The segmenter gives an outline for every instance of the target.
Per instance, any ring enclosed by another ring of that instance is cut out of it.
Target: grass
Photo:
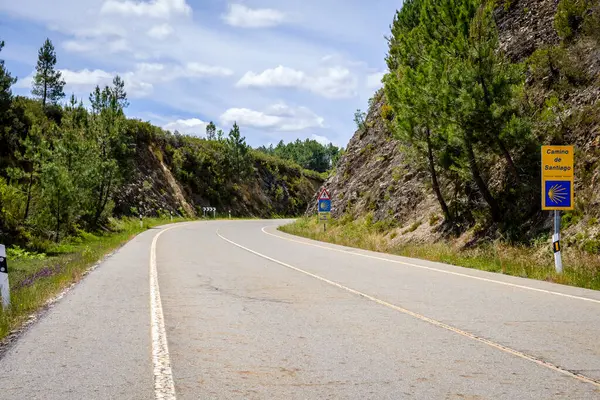
[[[111,222],[110,232],[98,234],[80,232],[78,236],[69,238],[49,249],[47,254],[33,254],[18,248],[8,248],[8,263],[11,294],[11,306],[6,310],[0,309],[0,340],[4,338],[13,330],[21,326],[31,314],[38,310],[51,299],[73,283],[79,281],[87,270],[106,255],[124,244],[138,234],[155,226],[170,223],[170,219],[148,218],[144,219],[144,228],[140,227],[139,219],[132,218],[128,219],[115,220]],[[173,218],[173,222],[181,222],[186,220]]]
[[[346,219],[330,221],[324,233],[322,224],[314,218],[300,218],[296,222],[280,227],[281,231],[299,236],[331,243],[369,250],[445,263],[464,267],[563,284],[596,290],[600,290],[600,260],[599,256],[568,247],[562,247],[564,272],[560,275],[555,272],[553,255],[550,245],[545,243],[537,246],[514,246],[498,241],[481,245],[475,248],[464,250],[451,241],[433,244],[395,243],[392,239],[397,236],[397,229],[388,230],[383,232],[367,220],[356,220]]]

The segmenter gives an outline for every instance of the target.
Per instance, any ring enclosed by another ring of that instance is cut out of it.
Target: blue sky
[[[355,130],[353,116],[356,108],[365,109],[369,98],[380,85],[380,79],[385,69],[386,40],[394,13],[401,5],[401,0],[376,0],[371,3],[363,0],[233,0],[19,0],[0,2],[0,38],[7,43],[0,56],[11,73],[20,79],[12,90],[18,94],[28,94],[39,47],[48,36],[53,42],[58,54],[58,65],[67,83],[66,92],[85,99],[94,86],[108,84],[116,73],[124,77],[131,105],[127,111],[129,116],[143,119],[165,128],[191,134],[203,135],[207,121],[213,121],[227,132],[236,120],[251,146],[307,138],[312,138],[345,146]]]

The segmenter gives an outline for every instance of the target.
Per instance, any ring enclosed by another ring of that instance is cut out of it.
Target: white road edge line
[[[600,387],[600,382],[586,376],[572,372],[561,367],[539,359],[503,345],[475,335],[471,333],[449,325],[401,307],[340,284],[315,274],[309,272],[250,249],[224,237],[217,230],[216,234],[222,239],[233,245],[253,254],[293,270],[309,276],[351,293],[367,299],[384,306],[408,315],[420,320],[490,346],[497,349],[534,363],[560,373],[569,377]]]
[[[154,380],[154,391],[156,400],[176,400],[176,397],[166,334],[164,319],[157,274],[156,249],[158,239],[163,233],[180,226],[172,226],[157,233],[154,237],[151,245],[150,258],[150,269],[149,273],[151,320],[152,356]]]
[[[584,301],[600,304],[600,300],[599,300],[578,296],[547,290],[495,280],[441,269],[401,261],[360,253],[343,250],[302,241],[288,238],[265,231],[267,227],[263,227],[262,232],[266,234],[280,239],[329,250],[367,258],[399,264],[416,268],[428,270],[478,280],[528,290]]]

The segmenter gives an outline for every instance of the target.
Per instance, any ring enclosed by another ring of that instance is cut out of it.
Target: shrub
[[[382,118],[388,121],[392,121],[394,116],[392,107],[388,104],[384,104],[381,108],[381,110],[380,114]]]
[[[579,33],[584,23],[584,19],[588,9],[591,4],[590,0],[560,0],[555,17],[554,24],[556,31],[563,40],[570,40],[578,33]]]
[[[579,57],[568,51],[562,46],[552,46],[539,49],[531,55],[527,62],[531,76],[534,81],[540,82],[547,88],[561,91],[571,87],[579,86],[588,82],[589,78],[585,67],[582,63]]]

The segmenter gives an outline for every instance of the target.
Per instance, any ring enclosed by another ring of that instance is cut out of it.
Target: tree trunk
[[[55,239],[57,244],[59,242],[60,228],[60,193],[57,193],[57,208],[56,217],[57,221],[56,232],[56,237]]]
[[[437,198],[439,202],[445,217],[446,221],[451,222],[453,221],[448,207],[443,197],[439,184],[435,167],[430,135],[430,130],[428,127],[426,131],[427,146],[429,166],[432,181],[432,185]]]
[[[45,80],[44,84],[44,88],[42,102],[43,108],[45,108],[47,96],[47,83]]]
[[[108,183],[104,178],[101,188],[100,196],[94,219],[94,226],[98,226],[99,220],[105,208],[108,201],[109,196],[112,183],[112,172],[108,177]],[[104,192],[106,188],[106,193]]]
[[[507,162],[509,169],[513,175],[517,184],[520,184],[520,178],[518,172],[511,155],[504,143],[500,137],[498,132],[493,132],[491,135],[493,140],[499,148]],[[492,104],[487,86],[484,81],[482,76],[480,74],[479,80],[482,87],[484,93],[484,97],[486,104],[489,110],[491,108]]]
[[[490,192],[486,184],[482,178],[477,164],[469,132],[465,134],[465,145],[468,157],[469,165],[473,178],[479,190],[490,208],[493,221],[498,223],[501,219],[501,211],[495,199]]]
[[[35,166],[35,164],[32,165],[32,170],[30,173],[30,178],[28,186],[27,195],[26,208],[24,217],[24,221],[26,221],[28,217],[30,209],[31,198],[32,194],[32,189]]]
[[[506,147],[503,142],[499,137],[495,136],[496,140],[497,140],[497,144],[502,152],[509,166],[509,168],[513,175],[515,179],[516,183],[520,185],[521,182],[518,171],[511,156],[509,151]]]

